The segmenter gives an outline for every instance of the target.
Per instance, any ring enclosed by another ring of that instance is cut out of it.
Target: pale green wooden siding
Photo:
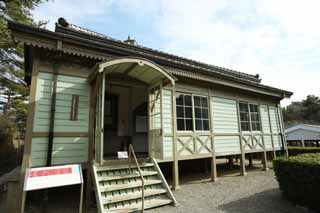
[[[197,153],[200,154],[208,154],[212,152],[212,145],[210,136],[199,136],[199,137],[194,139],[195,141],[195,146],[197,150]]]
[[[160,94],[158,95],[156,95],[155,106],[154,114],[155,124],[155,129],[160,129],[161,127],[161,107],[160,103],[161,105],[161,99],[160,101],[161,97]],[[158,92],[160,92],[159,90]]]
[[[270,133],[270,126],[269,122],[268,109],[267,105],[261,105],[260,108],[261,118],[261,122],[262,128],[264,133]]]
[[[273,134],[274,133],[280,133],[280,126],[277,112],[277,108],[275,107],[269,107],[270,117],[271,126]]]
[[[238,123],[237,106],[236,107],[237,102],[234,100],[216,97],[211,97],[211,110],[212,108],[211,122],[214,134],[222,134],[239,133]],[[239,136],[214,136],[215,151],[218,155],[236,153],[240,153],[240,147]]]
[[[270,119],[271,126],[272,132],[274,134],[280,134],[280,126],[278,114],[278,111],[276,107],[269,107]],[[281,139],[280,135],[273,135],[273,138],[274,149],[278,150],[281,149],[282,145]]]
[[[188,156],[193,154],[194,152],[195,154],[195,149],[193,141],[193,137],[191,136],[180,136],[178,137],[177,148],[179,156]]]
[[[56,132],[88,132],[89,102],[89,86],[85,78],[71,77],[70,76],[58,75],[57,89],[56,104],[55,123],[54,130]],[[40,72],[39,74],[37,87],[36,100],[36,105],[34,123],[34,132],[48,132],[50,119],[51,102],[53,78],[52,74]],[[72,95],[79,95],[79,102],[78,121],[70,121],[71,104],[72,100]]]
[[[211,97],[212,115],[212,125],[214,133],[238,133],[239,129],[238,128],[238,121],[237,112],[236,101],[234,100],[227,99],[215,97],[213,97],[212,99]]]
[[[56,107],[54,132],[74,132],[88,133],[89,115],[89,93],[90,89],[86,78],[73,77],[62,75],[58,75],[57,82]],[[53,165],[62,164],[87,162],[88,158],[88,137],[54,137],[53,142],[52,163]],[[49,73],[39,72],[37,85],[35,109],[34,125],[33,132],[49,132],[51,108],[51,102],[53,82],[53,75]],[[31,167],[42,166],[46,164],[48,137],[35,137],[32,139],[30,165]],[[78,116],[78,121],[71,121],[70,116],[72,99],[72,95],[79,95]]]
[[[273,149],[271,135],[265,135],[264,138],[264,142],[266,149],[269,149],[267,150],[272,149]]]
[[[282,147],[282,144],[280,135],[273,135],[273,139],[274,147],[276,150],[279,149],[283,148]]]
[[[53,141],[52,162],[53,165],[61,164],[80,163],[88,161],[88,137],[54,137]],[[30,166],[33,167],[41,166],[45,166],[46,162],[48,145],[48,137],[41,137],[37,138],[32,138],[31,153]]]
[[[221,155],[236,154],[241,152],[240,148],[239,137],[240,136],[216,136],[214,137],[215,151],[217,155]]]
[[[172,91],[163,89],[162,92],[162,110],[163,116],[162,114],[163,130],[163,156],[164,158],[168,158],[172,157],[173,151],[173,136],[172,109],[173,106],[172,101]]]

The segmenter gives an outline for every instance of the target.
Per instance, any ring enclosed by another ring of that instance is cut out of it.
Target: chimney
[[[128,44],[136,46],[137,44],[136,40],[135,39],[131,39],[129,35],[126,41],[125,39],[123,42]]]

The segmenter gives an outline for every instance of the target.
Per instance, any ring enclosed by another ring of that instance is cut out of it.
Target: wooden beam
[[[31,155],[32,134],[33,130],[34,119],[36,107],[36,90],[37,86],[38,74],[39,61],[35,56],[34,58],[32,74],[32,77],[30,89],[30,98],[28,108],[28,115],[26,127],[26,132],[24,149],[23,156],[22,164],[20,172],[19,191],[19,196],[17,199],[18,203],[17,208],[17,212],[19,212],[23,213],[24,211],[25,206],[26,192],[24,192],[24,181],[26,168],[30,167],[29,166]]]
[[[262,159],[263,157],[262,161],[263,165],[263,170],[266,171],[268,170],[267,163],[267,158],[266,149],[264,137],[265,137],[263,127],[262,121],[261,110],[261,106],[259,103],[258,107],[259,113],[260,124],[261,132],[262,133],[261,138],[263,146],[263,154]]]
[[[273,159],[277,158],[276,157],[276,153],[274,144],[273,135],[272,127],[271,122],[270,112],[269,105],[267,105],[268,116],[269,122],[270,131],[271,135],[271,139],[273,152]]]
[[[211,148],[212,153],[212,157],[210,158],[211,176],[211,180],[213,181],[217,181],[217,176],[216,159],[215,151],[214,136],[214,132],[212,124],[213,119],[212,114],[211,97],[211,90],[209,87],[208,92],[208,99],[209,117],[209,124],[211,133],[210,137],[212,149]]]
[[[243,176],[244,176],[248,173],[246,173],[245,162],[245,152],[242,140],[243,138],[241,127],[240,116],[239,103],[238,99],[236,103],[237,112],[238,116],[237,115],[238,121],[238,125],[239,135],[240,133],[239,138],[240,146],[241,156],[240,160],[241,168],[241,173],[239,173]]]
[[[179,169],[177,151],[177,131],[176,112],[176,97],[175,86],[173,86],[172,93],[172,111],[173,133],[173,172],[173,189],[176,190],[180,188],[179,185]]]
[[[136,63],[134,63],[128,67],[123,73],[123,74],[128,75],[129,75],[129,73],[133,71],[138,64]]]

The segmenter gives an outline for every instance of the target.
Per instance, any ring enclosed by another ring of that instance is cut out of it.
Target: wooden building
[[[266,153],[285,149],[282,118],[279,102],[284,98],[288,98],[293,94],[287,91],[260,84],[259,75],[252,75],[195,61],[141,46],[131,39],[124,41],[116,40],[69,23],[61,17],[56,24],[55,32],[11,22],[9,24],[14,40],[25,44],[25,68],[26,80],[30,87],[30,103],[22,171],[29,167],[34,167],[66,164],[81,163],[88,172],[87,185],[93,183],[99,210],[120,210],[129,211],[138,209],[141,202],[140,196],[141,186],[137,175],[127,174],[128,161],[116,159],[118,151],[128,150],[130,143],[134,147],[145,181],[145,209],[175,201],[158,165],[164,162],[172,162],[173,174],[173,189],[179,188],[179,178],[178,163],[185,160],[205,158],[210,159],[212,181],[217,177],[216,156],[241,155],[241,173],[245,174],[245,153],[263,153],[266,159]]]
[[[302,124],[298,124],[285,129],[286,140],[288,146],[301,146],[303,147],[308,146],[314,146],[319,147],[320,137],[320,126],[318,125]]]

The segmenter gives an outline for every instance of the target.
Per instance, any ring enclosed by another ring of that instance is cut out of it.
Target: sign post
[[[30,168],[26,170],[24,185],[24,190],[25,192],[42,189],[58,187],[64,186],[71,185],[81,184],[81,189],[79,207],[79,213],[82,213],[83,197],[83,178],[81,166],[82,165],[76,164],[74,165],[56,166],[50,167]]]

